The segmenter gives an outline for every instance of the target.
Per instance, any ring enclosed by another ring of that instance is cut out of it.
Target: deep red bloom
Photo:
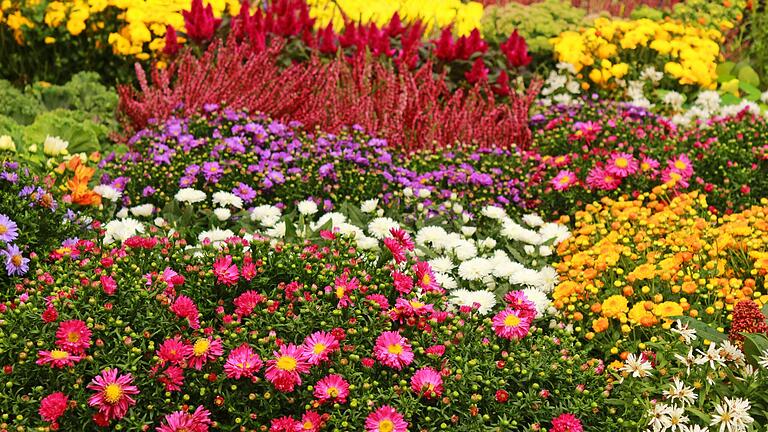
[[[500,44],[500,49],[505,56],[510,67],[516,67],[527,66],[532,61],[532,57],[529,55],[525,39],[519,35],[517,30],[514,31],[507,40],[507,41]]]
[[[61,415],[68,409],[68,396],[61,392],[56,392],[47,396],[40,401],[39,413],[42,419],[49,422],[56,422]]]
[[[192,0],[191,9],[190,11],[183,10],[182,14],[184,18],[186,32],[189,38],[199,43],[211,39],[222,20],[214,17],[212,6],[209,4],[204,9],[202,0]]]
[[[502,389],[496,391],[495,396],[496,401],[500,403],[505,403],[508,401],[509,397],[509,393],[506,391]]]
[[[181,47],[177,39],[177,35],[176,31],[172,25],[166,25],[165,45],[163,49],[163,53],[170,56],[173,56],[177,54]]]

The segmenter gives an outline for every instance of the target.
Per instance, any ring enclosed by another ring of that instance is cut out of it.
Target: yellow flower
[[[683,314],[683,308],[678,303],[669,301],[658,304],[654,307],[653,312],[656,316],[663,317],[679,316]]]
[[[627,299],[623,296],[619,295],[613,295],[605,300],[602,304],[602,309],[601,309],[603,316],[610,318],[616,317],[623,313],[625,313],[629,310],[628,307],[628,303]]]

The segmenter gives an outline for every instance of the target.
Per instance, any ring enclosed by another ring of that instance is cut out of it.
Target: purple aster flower
[[[275,135],[282,135],[287,131],[287,127],[283,124],[278,122],[273,121],[268,127],[269,132]]]
[[[0,214],[0,241],[7,243],[14,241],[18,236],[18,227],[16,223],[7,216],[3,214]]]
[[[185,170],[185,174],[191,176],[196,176],[200,171],[200,166],[196,164],[190,164]]]
[[[203,106],[204,110],[208,113],[214,112],[215,111],[219,109],[219,104],[209,103]]]
[[[257,195],[255,190],[248,185],[244,183],[240,182],[232,191],[232,193],[241,198],[245,203],[252,201]]]
[[[33,186],[28,185],[28,186],[23,187],[19,193],[19,197],[25,197],[30,195],[35,192],[35,187]]]
[[[156,191],[156,189],[151,186],[147,186],[143,189],[142,194],[142,196],[145,197],[152,196]]]
[[[206,181],[214,183],[223,175],[223,170],[220,164],[214,161],[215,162],[207,162],[203,163],[202,171]]]
[[[320,166],[318,171],[321,178],[324,178],[328,176],[333,174],[335,166],[333,162],[328,163]]]
[[[20,250],[17,246],[10,244],[6,250],[0,251],[0,254],[5,256],[7,274],[10,276],[17,275],[24,275],[29,269],[28,264],[30,259],[23,257],[23,256]]]
[[[196,179],[195,177],[191,176],[183,176],[179,181],[179,186],[183,188],[189,187],[195,183]]]
[[[14,172],[2,172],[4,173],[0,173],[0,177],[11,183],[15,184],[18,180],[18,174]]]

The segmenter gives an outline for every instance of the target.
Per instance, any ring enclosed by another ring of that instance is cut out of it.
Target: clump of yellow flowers
[[[709,211],[705,196],[697,192],[682,194],[668,200],[666,185],[632,199],[604,199],[576,213],[572,237],[558,246],[560,261],[556,266],[561,280],[553,292],[554,303],[582,336],[611,346],[614,354],[621,350],[631,351],[669,326],[674,316],[696,317],[717,327],[727,328],[733,306],[741,299],[750,298],[760,305],[768,303],[765,277],[768,267],[768,200],[741,213],[718,216]]]
[[[427,32],[450,25],[454,25],[454,30],[459,36],[467,35],[474,29],[480,29],[483,12],[483,4],[477,1],[463,2],[459,0],[307,0],[310,7],[310,15],[317,20],[316,25],[323,28],[332,23],[335,30],[340,31],[344,24],[344,17],[352,21],[366,23],[373,22],[379,26],[386,25],[396,11],[402,20],[408,22],[419,20],[425,24]]]
[[[628,20],[602,17],[595,19],[593,26],[576,31],[566,31],[551,40],[557,60],[571,64],[585,81],[585,89],[592,85],[605,89],[617,88],[621,80],[638,78],[646,67],[653,66],[665,72],[668,77],[681,86],[711,89],[716,88],[716,67],[720,57],[720,43],[723,37],[719,30],[667,21],[658,22],[648,19]]]

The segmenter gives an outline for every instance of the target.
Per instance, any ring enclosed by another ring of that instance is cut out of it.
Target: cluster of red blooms
[[[742,300],[734,306],[733,313],[733,319],[731,328],[729,334],[729,339],[738,346],[743,346],[745,336],[741,333],[760,334],[768,334],[768,319],[761,311],[758,305],[753,300]]]

